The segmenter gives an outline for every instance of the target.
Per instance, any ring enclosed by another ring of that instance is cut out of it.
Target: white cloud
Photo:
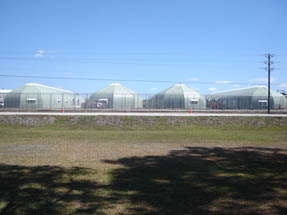
[[[200,91],[200,88],[191,86],[191,88],[197,91]]]
[[[74,73],[70,72],[64,72],[63,74],[67,76],[70,76]]]
[[[234,88],[238,88],[242,86],[239,84],[234,84],[232,85]]]
[[[268,83],[268,78],[257,78],[255,79],[249,80],[250,83]],[[271,84],[272,83],[278,80],[278,78],[271,77],[270,80]]]
[[[287,83],[282,83],[278,86],[282,88],[287,88]]]
[[[217,81],[214,83],[219,84],[232,84],[234,82],[230,81]]]
[[[215,92],[217,89],[213,87],[212,88],[208,88],[208,91],[211,92]]]
[[[39,50],[35,53],[34,57],[39,58],[43,57],[46,52],[43,50]]]
[[[190,78],[187,80],[192,81],[198,81],[200,79],[198,78]]]

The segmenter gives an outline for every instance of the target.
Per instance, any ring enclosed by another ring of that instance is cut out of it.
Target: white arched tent
[[[206,106],[206,102],[205,97],[201,95],[197,92],[191,88],[183,84],[177,84],[153,96],[148,100],[147,105],[149,108],[162,109],[204,109]]]
[[[264,86],[254,86],[245,88],[226,91],[215,93],[207,96],[208,104],[216,105],[217,108],[232,109],[266,109],[268,106],[268,88]],[[270,93],[270,104],[272,109],[278,109],[287,108],[287,101],[285,97],[281,94],[275,91],[271,90]]]
[[[133,109],[142,108],[142,104],[143,102],[141,97],[135,92],[125,87],[118,83],[114,83],[92,94],[88,100],[88,102],[87,106],[90,108],[98,108],[117,109]]]

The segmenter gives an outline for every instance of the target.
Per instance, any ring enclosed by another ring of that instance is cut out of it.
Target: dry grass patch
[[[131,214],[135,215],[148,214],[241,214],[245,215],[250,214],[287,214],[287,135],[286,128],[282,127],[216,127],[185,126],[179,127],[165,126],[159,129],[143,127],[139,127],[135,129],[107,128],[98,129],[94,128],[76,129],[61,125],[60,127],[54,126],[31,127],[21,126],[0,126],[0,215],[7,214],[112,214]]]

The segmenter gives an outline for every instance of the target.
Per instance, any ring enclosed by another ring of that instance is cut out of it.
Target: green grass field
[[[19,214],[126,214],[204,214],[208,215],[219,214],[287,214],[287,126],[255,126],[221,125],[217,126],[197,124],[193,125],[187,124],[182,125],[170,124],[164,119],[157,118],[159,123],[151,126],[143,124],[134,127],[133,119],[125,119],[128,125],[120,126],[96,126],[67,123],[60,121],[50,125],[34,126],[25,126],[0,124],[0,215]]]

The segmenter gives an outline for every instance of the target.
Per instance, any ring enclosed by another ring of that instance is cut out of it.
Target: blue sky
[[[201,1],[185,0],[76,0],[28,0],[24,1],[8,0],[0,0],[0,74],[39,76],[75,77],[107,79],[144,80],[154,80],[184,82],[195,82],[187,84],[205,95],[210,92],[231,89],[256,84],[266,84],[267,72],[262,69],[265,53],[275,53],[273,60],[279,62],[274,65],[277,69],[272,72],[272,89],[287,89],[287,0],[205,0]],[[81,93],[91,93],[111,83],[111,81],[56,80],[50,79],[22,78],[13,78],[1,77],[1,83],[0,88],[14,89],[28,82],[35,82],[52,86],[59,87]],[[122,84],[140,93],[155,93],[172,85],[174,83],[126,82]]]

